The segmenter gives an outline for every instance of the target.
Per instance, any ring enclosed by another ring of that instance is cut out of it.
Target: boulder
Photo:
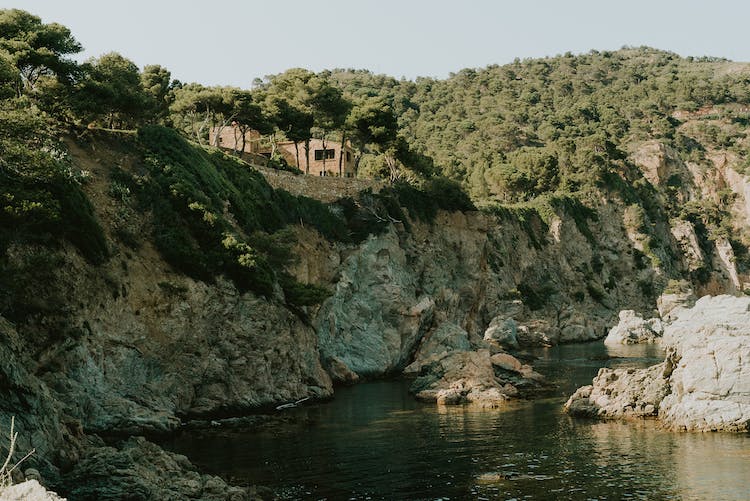
[[[668,322],[674,319],[678,314],[680,309],[686,308],[690,308],[696,303],[696,298],[691,290],[685,290],[685,291],[666,293],[657,298],[657,307],[660,317],[664,322]]]
[[[4,488],[0,488],[0,501],[65,501],[65,498],[61,498],[56,493],[46,490],[35,478],[30,480]]]
[[[462,327],[450,322],[444,322],[436,328],[426,334],[419,345],[415,359],[411,364],[404,369],[404,374],[415,374],[419,372],[422,366],[435,360],[453,351],[467,351],[471,349],[468,333]]]
[[[669,348],[665,362],[645,369],[601,369],[591,386],[580,388],[564,406],[569,413],[603,418],[656,417],[666,426],[672,429],[694,431],[750,431],[750,297],[706,296],[697,301],[692,308],[673,309],[675,319],[664,326],[663,343]]]
[[[142,437],[128,439],[117,447],[100,446],[91,449],[86,457],[80,461],[65,479],[65,487],[72,499],[151,499],[155,500],[190,499],[241,501],[253,498],[247,489],[230,486],[218,476],[199,474],[185,456],[167,452]]]
[[[346,365],[346,363],[336,356],[332,356],[326,365],[328,373],[334,383],[345,384],[353,384],[359,381],[359,376]]]
[[[517,336],[518,328],[516,321],[511,318],[498,317],[493,318],[484,334],[484,340],[494,342],[506,349],[518,349],[519,345]]]
[[[600,369],[592,384],[578,389],[565,404],[565,410],[572,415],[579,416],[609,419],[624,418],[640,418],[656,416],[660,403],[669,391],[669,381],[663,377],[664,371],[664,363],[640,370],[632,368],[624,369],[612,369],[604,368]]]
[[[683,311],[665,330],[665,340],[673,349],[674,368],[670,379],[672,391],[662,402],[659,417],[672,427],[689,430],[750,431],[750,297],[714,296],[706,296],[697,301],[694,307]]]
[[[500,391],[503,387],[496,378],[488,349],[479,351],[457,352],[450,353],[424,367],[420,375],[413,384],[411,390],[419,400],[435,402],[446,405],[468,403],[474,403],[486,407],[498,407],[511,397]]]
[[[544,379],[529,366],[525,365],[510,355],[499,353],[491,356],[488,350],[452,352],[424,366],[411,388],[417,399],[447,405],[469,403],[485,407],[499,407],[508,400],[542,388]]]
[[[653,318],[645,320],[633,310],[624,310],[619,313],[619,323],[609,331],[604,343],[610,345],[625,344],[654,343],[659,341],[663,334],[663,326],[661,320],[657,318]]]

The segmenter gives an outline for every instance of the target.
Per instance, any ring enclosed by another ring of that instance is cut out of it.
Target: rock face
[[[136,457],[143,450],[164,462],[163,474],[195,479],[181,460],[161,455],[149,445],[126,443],[108,451],[89,443],[92,434],[169,433],[187,419],[229,416],[306,398],[327,398],[333,394],[333,382],[345,383],[409,370],[420,375],[415,391],[425,398],[449,402],[477,402],[497,406],[507,398],[533,393],[540,386],[539,375],[506,352],[525,347],[601,338],[624,304],[642,312],[654,307],[643,293],[644,285],[653,285],[656,273],[635,251],[622,231],[623,207],[602,202],[593,218],[575,208],[559,209],[546,220],[534,212],[438,212],[433,220],[421,220],[416,213],[357,244],[328,241],[308,227],[295,227],[298,243],[288,271],[302,282],[325,285],[333,294],[319,306],[292,310],[278,293],[266,298],[240,292],[221,276],[208,283],[190,279],[170,267],[145,237],[131,248],[116,236],[123,205],[108,194],[115,164],[126,166],[120,151],[78,146],[70,150],[74,165],[91,173],[84,187],[107,237],[110,253],[108,261],[94,266],[64,242],[40,256],[33,247],[18,244],[3,257],[18,270],[39,256],[57,263],[51,276],[28,294],[41,314],[14,325],[0,316],[0,428],[16,414],[20,449],[38,449],[30,463],[52,487],[82,488],[66,481],[100,474],[110,459],[129,472],[110,485],[99,480],[101,490],[133,485],[136,491],[187,497],[227,491],[205,487],[203,479],[184,487],[160,485]],[[135,228],[149,228],[148,214],[128,214],[128,224]],[[655,182],[670,173],[656,169]]]
[[[697,301],[692,309],[680,309],[672,323],[665,325],[664,342],[670,350],[664,363],[647,369],[635,370],[617,370],[601,369],[592,386],[582,387],[566,402],[566,408],[571,414],[605,418],[657,416],[662,423],[672,429],[695,431],[750,431],[750,297],[715,296],[706,296]]]
[[[471,349],[471,345],[468,334],[465,330],[458,326],[449,322],[445,322],[424,336],[418,348],[414,362],[404,369],[404,374],[414,374],[419,372],[422,366],[438,359],[451,352],[458,351],[467,351]]]
[[[614,419],[618,418],[651,417],[656,416],[661,402],[669,391],[668,380],[663,377],[665,370],[664,363],[643,370],[633,369],[614,369],[602,368],[594,379],[593,384],[578,389],[565,405],[566,410],[572,415]]]
[[[165,501],[179,499],[244,501],[250,498],[249,493],[243,488],[229,486],[219,477],[199,474],[184,456],[169,453],[142,438],[133,438],[125,442],[118,448],[100,446],[80,462],[66,478],[66,485],[72,499],[116,500],[121,499]]]
[[[610,330],[604,342],[606,344],[623,344],[654,343],[659,341],[663,333],[663,328],[661,320],[657,318],[653,318],[645,320],[633,310],[622,310],[619,315],[619,323]]]

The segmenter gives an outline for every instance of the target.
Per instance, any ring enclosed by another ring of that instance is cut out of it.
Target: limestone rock
[[[610,330],[604,342],[606,344],[624,344],[653,343],[658,342],[663,333],[663,328],[661,320],[657,318],[653,318],[645,320],[633,310],[624,310],[619,313],[619,323]]]
[[[643,370],[633,369],[614,369],[602,368],[594,379],[593,384],[578,389],[565,404],[565,410],[574,416],[596,417],[608,419],[621,418],[638,418],[655,416],[660,403],[669,391],[669,381],[662,377],[664,370],[663,363]]]
[[[693,293],[693,291],[689,289],[684,291],[668,293],[663,294],[657,298],[657,308],[660,316],[663,321],[668,322],[672,320],[678,315],[679,311],[678,309],[691,307],[695,304],[696,298]]]
[[[543,377],[510,355],[498,354],[491,356],[488,350],[453,352],[448,354],[424,367],[410,389],[419,400],[434,401],[440,404],[452,404],[471,403],[486,407],[498,407],[511,398],[540,389],[543,385]]]
[[[659,417],[666,423],[675,428],[695,430],[749,431],[750,424],[750,297],[719,296],[713,297],[706,296],[697,301],[693,308],[682,312],[674,322],[667,327],[664,337],[674,350],[675,366],[670,379],[672,391],[662,402]]]
[[[750,431],[750,297],[715,296],[702,297],[691,309],[681,308],[672,310],[674,321],[665,325],[663,343],[669,347],[665,362],[646,369],[601,369],[592,386],[582,387],[566,402],[566,409],[572,414],[611,418],[657,416],[664,425],[673,429],[696,431]]]
[[[224,500],[239,501],[250,499],[248,492],[244,488],[231,487],[218,477],[199,474],[184,456],[167,452],[142,438],[131,438],[118,447],[100,447],[92,449],[91,453],[80,462],[66,478],[66,488],[72,499],[123,499],[164,501],[178,499]]]
[[[21,483],[4,488],[0,488],[0,501],[65,501],[65,498],[61,498],[56,493],[46,490],[35,478]]]
[[[504,318],[498,315],[491,322],[484,334],[484,340],[492,341],[506,349],[518,349],[519,345],[517,336],[518,328],[516,321],[512,318]]]
[[[415,374],[419,372],[422,366],[441,357],[449,352],[458,351],[466,351],[471,349],[471,345],[469,341],[468,334],[464,329],[450,322],[444,322],[438,327],[425,335],[420,344],[414,362],[405,368],[403,372],[406,374]]]

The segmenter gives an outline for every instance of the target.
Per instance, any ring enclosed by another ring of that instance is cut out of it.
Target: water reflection
[[[501,410],[466,407],[441,407],[416,402],[407,394],[408,382],[377,382],[340,390],[334,402],[292,410],[284,415],[291,419],[260,430],[204,435],[183,435],[166,446],[187,455],[206,470],[249,483],[273,486],[281,499],[504,499],[529,497],[539,499],[746,499],[750,488],[750,440],[749,436],[676,434],[660,430],[652,422],[604,423],[573,419],[560,412],[565,397],[577,386],[589,382],[600,367],[644,366],[659,361],[662,355],[656,347],[639,347],[615,356],[635,355],[630,358],[613,358],[601,343],[544,349],[534,353],[543,358],[534,365],[561,386],[554,397],[511,405]]]

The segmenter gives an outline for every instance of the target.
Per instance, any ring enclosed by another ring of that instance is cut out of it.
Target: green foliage
[[[149,101],[149,97],[141,86],[141,76],[137,66],[131,61],[116,53],[109,53],[88,62],[81,67],[85,76],[74,94],[74,111],[87,122],[99,121],[102,126],[124,129],[134,127],[143,120],[145,110],[155,105]]]
[[[188,142],[171,129],[157,126],[147,126],[139,130],[138,137],[145,153],[149,171],[147,176],[124,179],[118,177],[118,183],[137,195],[142,209],[152,212],[155,243],[165,259],[178,269],[198,279],[211,280],[223,273],[243,290],[250,290],[269,297],[274,295],[275,285],[279,284],[288,303],[298,306],[310,305],[326,296],[327,292],[318,286],[298,284],[282,271],[291,261],[292,234],[284,229],[289,224],[302,224],[314,228],[328,239],[345,242],[358,242],[374,231],[382,231],[387,223],[373,224],[368,211],[347,200],[331,205],[271,188],[261,174],[239,161],[215,150],[209,151]],[[381,198],[372,198],[377,210],[382,210]]]
[[[601,287],[594,283],[589,283],[586,285],[586,289],[590,297],[595,301],[601,303],[606,296],[605,292],[603,291]]]
[[[69,82],[77,70],[75,62],[66,58],[65,56],[78,53],[83,49],[70,33],[69,29],[56,23],[43,24],[40,18],[17,8],[0,10],[0,51],[4,65],[12,64],[16,71],[13,86],[18,96],[33,91],[38,81],[43,77],[53,75],[62,81]]]
[[[82,190],[83,174],[73,170],[63,145],[54,140],[54,124],[37,109],[19,103],[5,102],[11,107],[0,110],[0,197],[0,253],[4,253],[8,246],[16,242],[22,242],[52,245],[62,239],[69,240],[91,263],[101,263],[108,255],[107,243],[90,203]]]
[[[393,185],[392,192],[397,198],[400,205],[408,209],[411,216],[423,221],[432,222],[436,216],[438,210],[455,211],[473,211],[477,209],[468,196],[458,183],[445,178],[433,178],[424,182],[421,188],[408,183],[397,183]]]
[[[172,88],[171,73],[165,68],[159,65],[146,65],[140,75],[142,89],[145,95],[145,105],[148,109],[148,113],[154,121],[162,120],[167,117],[169,106],[174,98]]]

